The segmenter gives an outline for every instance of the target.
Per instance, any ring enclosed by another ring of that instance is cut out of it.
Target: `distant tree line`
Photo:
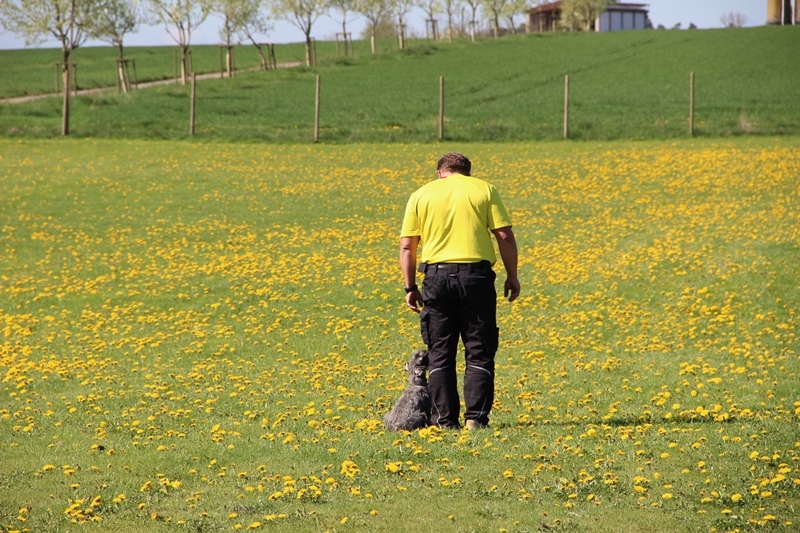
[[[543,1],[509,0],[1,0],[0,5],[0,24],[7,30],[25,39],[26,45],[36,45],[53,36],[61,44],[61,63],[66,70],[73,51],[90,39],[103,40],[118,48],[120,60],[124,58],[124,38],[136,32],[141,24],[162,25],[181,50],[181,78],[186,83],[187,62],[193,31],[211,15],[217,15],[222,22],[219,30],[221,43],[228,46],[245,42],[253,43],[264,60],[260,42],[272,30],[274,21],[282,20],[290,22],[303,33],[306,45],[306,62],[309,66],[313,60],[313,26],[321,16],[328,16],[341,24],[343,38],[348,39],[347,24],[359,15],[368,21],[361,38],[372,40],[375,54],[374,39],[379,38],[397,38],[399,47],[404,48],[408,36],[407,19],[412,8],[420,8],[426,16],[426,33],[429,38],[439,39],[470,36],[474,39],[485,25],[493,36],[519,31],[519,17],[525,17],[530,7]],[[564,19],[572,26],[581,27],[611,0],[563,0]]]

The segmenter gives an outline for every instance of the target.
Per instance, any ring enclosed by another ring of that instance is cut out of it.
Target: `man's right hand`
[[[504,288],[504,295],[510,303],[517,299],[521,291],[521,287],[518,278],[509,278],[505,281]]]

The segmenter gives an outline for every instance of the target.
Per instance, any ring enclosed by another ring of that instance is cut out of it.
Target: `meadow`
[[[380,142],[430,142],[438,140],[439,77],[445,77],[445,141],[458,142],[553,140],[562,138],[565,75],[570,77],[569,137],[581,140],[688,138],[689,134],[689,72],[695,72],[695,136],[703,137],[800,134],[800,101],[797,97],[800,75],[786,60],[800,44],[800,34],[793,28],[754,28],[696,31],[648,31],[601,34],[518,35],[472,43],[462,40],[451,43],[414,40],[406,51],[392,50],[392,42],[380,42],[380,53],[371,57],[367,42],[356,41],[356,57],[336,58],[335,43],[319,41],[317,67],[239,72],[234,79],[205,79],[197,82],[196,139],[228,141],[313,142],[315,81],[321,79],[320,141],[325,143]],[[134,91],[130,96],[111,92],[81,95],[71,101],[70,135],[83,138],[189,139],[190,87],[172,84]],[[9,96],[53,89],[53,60],[40,50],[0,51],[0,95]],[[44,138],[60,136],[62,101],[56,97],[19,104],[0,104],[0,137]],[[115,86],[113,48],[78,49],[76,58],[81,86]],[[140,79],[172,78],[174,47],[128,50],[136,59]],[[194,62],[197,72],[219,72],[219,47],[194,47]],[[237,48],[237,62],[243,68],[259,64],[253,46]],[[294,44],[276,50],[277,61],[302,60],[302,46]]]
[[[434,176],[435,159],[450,145],[395,144],[309,145],[85,139],[0,141],[0,458],[0,530],[5,531],[530,531],[797,531],[800,494],[800,406],[797,325],[800,306],[800,145],[794,137],[652,142],[458,144],[474,161],[475,175],[495,183],[507,201],[519,243],[522,295],[516,303],[501,302],[496,403],[489,431],[387,433],[380,422],[404,386],[403,363],[420,343],[416,316],[405,308],[397,258],[400,218],[409,193]]]
[[[55,63],[61,60],[61,49],[30,48],[0,51],[0,71],[6,74],[0,80],[0,98],[49,93],[55,90]],[[110,46],[80,47],[73,52],[73,60],[77,65],[78,89],[90,89],[117,86],[115,67],[119,50]],[[176,55],[179,51],[178,46],[134,46],[125,48],[125,57],[136,63],[136,77],[139,83],[173,79],[176,75]],[[221,62],[219,46],[211,45],[190,46],[193,70],[198,74],[220,73]],[[237,70],[251,70],[260,68],[258,52],[251,43],[234,46],[234,57]],[[274,44],[276,63],[290,63],[305,62],[304,44],[300,43]],[[318,41],[316,51],[321,61],[333,61],[338,57],[336,43],[332,41]],[[354,41],[354,52],[360,56],[365,56],[370,53],[368,41]],[[393,42],[378,40],[376,49],[383,55],[392,49]],[[343,56],[343,44],[338,53]],[[131,63],[131,78],[135,74]]]

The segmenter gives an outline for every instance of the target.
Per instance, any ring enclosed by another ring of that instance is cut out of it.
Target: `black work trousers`
[[[496,292],[494,284],[496,276],[488,261],[467,264],[443,263],[420,266],[419,270],[425,274],[422,293],[423,307],[420,315],[422,340],[428,346],[429,366],[428,387],[432,402],[431,423],[440,427],[459,428],[460,402],[457,383],[456,362],[459,339],[464,342],[466,365],[464,380],[465,420],[473,419],[482,424],[488,424],[494,396],[495,355],[498,347],[499,332],[496,323]]]

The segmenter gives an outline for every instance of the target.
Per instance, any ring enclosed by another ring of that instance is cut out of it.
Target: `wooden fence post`
[[[444,92],[444,77],[440,75],[439,82],[439,141],[442,141],[444,136],[444,107],[445,103]]]
[[[196,85],[196,75],[193,71],[191,79],[191,92],[190,115],[190,135],[194,137],[195,131],[195,117]]]
[[[694,120],[695,92],[695,79],[694,72],[690,72],[689,104],[689,134],[692,138],[694,135]]]
[[[565,75],[564,100],[564,108],[563,131],[563,139],[568,139],[569,135],[568,125],[569,119],[569,74]]]
[[[69,88],[70,80],[69,64],[67,63],[63,72],[64,93],[62,115],[62,136],[67,136],[69,132],[69,116],[70,110],[69,106],[70,102]]]
[[[319,126],[320,104],[320,75],[316,75],[315,101],[315,110],[314,133],[314,141],[316,144],[319,140]]]

